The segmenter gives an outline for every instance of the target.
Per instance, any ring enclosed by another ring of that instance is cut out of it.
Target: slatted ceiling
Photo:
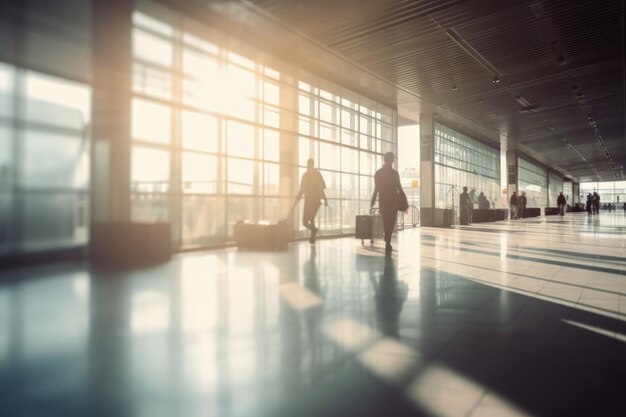
[[[298,30],[383,78],[446,108],[518,137],[522,143],[551,157],[565,169],[591,178],[594,171],[547,128],[551,124],[587,159],[594,162],[596,170],[606,179],[615,179],[603,151],[597,143],[582,107],[571,86],[577,84],[617,166],[626,163],[626,143],[624,139],[623,0],[584,1],[580,0],[418,0],[346,0],[251,0],[256,4]],[[492,75],[445,34],[442,27],[451,29],[496,68],[502,81],[498,84],[491,84]],[[521,106],[514,98],[518,94],[542,109],[536,113],[519,113]],[[554,56],[561,51],[567,61],[560,64]],[[459,88],[452,92],[453,83]]]
[[[354,42],[335,49],[343,54],[356,57],[362,65],[375,65],[379,63],[394,60],[398,61],[415,58],[417,53],[421,51],[431,51],[436,50],[442,46],[447,44],[451,41],[444,33],[439,31],[421,35],[412,30],[405,33],[396,33],[387,38],[381,38],[370,41],[363,39],[359,42]]]
[[[276,4],[278,2],[256,2],[262,7],[279,17],[285,19],[300,30],[329,46],[333,46],[366,36],[372,33],[379,32],[387,28],[392,28],[416,18],[449,3],[456,2],[443,2],[442,1],[371,1],[367,2],[357,1],[324,1],[306,2],[302,4],[294,3],[298,7]]]
[[[364,15],[359,27],[352,31],[342,30],[336,31],[334,36],[327,34],[327,45],[334,48],[338,47],[359,37],[376,36],[385,36],[380,33],[393,31],[398,27],[408,26],[413,27],[419,27],[429,15],[452,5],[460,3],[460,1],[425,1],[411,2],[405,7],[397,8],[397,1],[390,10],[382,10],[382,14],[371,13]]]
[[[512,94],[512,99],[515,100],[514,96],[519,95],[529,102],[531,105],[540,106],[539,109],[542,113],[549,112],[553,109],[569,109],[570,106],[579,106],[569,84],[565,79],[549,82],[514,90],[514,94]],[[523,106],[516,101],[519,111]],[[545,94],[546,91],[550,91],[550,94]]]
[[[496,34],[485,37],[466,36],[463,38],[492,65],[497,69],[501,76],[513,73],[523,72],[538,66],[554,65],[554,59],[548,43],[542,41],[542,37],[538,30],[522,31],[520,26],[514,26],[506,29],[502,29]]]
[[[552,18],[553,23],[570,56],[584,56],[598,52],[602,49],[623,48],[621,37],[606,37],[607,33],[623,33],[623,23],[620,23],[621,7],[619,1],[603,1],[601,7],[597,2],[589,1],[573,2],[555,2],[557,7],[551,7],[551,2],[547,2],[546,11]],[[562,8],[567,6],[567,14],[562,13]],[[588,24],[592,22],[597,24]],[[563,3],[569,4],[564,6]]]
[[[456,54],[457,47],[449,39],[444,46],[438,48],[438,53],[433,53],[434,49],[430,48],[426,50],[418,51],[414,51],[411,55],[403,57],[399,59],[388,61],[383,64],[377,64],[370,66],[373,70],[379,73],[392,74],[402,74],[409,77],[406,81],[411,82],[411,80],[418,81],[418,85],[430,85],[434,90],[445,89],[446,93],[450,91],[455,78],[460,79],[465,78],[469,80],[477,78],[484,70],[479,64],[466,55],[460,55]],[[457,69],[461,66],[465,67],[473,77],[469,78],[464,72]],[[420,73],[421,77],[417,79],[414,76],[416,70]]]

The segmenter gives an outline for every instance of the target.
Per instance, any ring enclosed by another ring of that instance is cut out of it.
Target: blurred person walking
[[[524,217],[527,201],[526,195],[524,190],[517,200],[518,201],[517,210],[517,215],[518,219],[523,219]]]
[[[315,217],[323,199],[326,206],[328,205],[326,196],[324,191],[326,185],[322,176],[314,167],[314,160],[310,158],[307,162],[307,170],[303,175],[301,181],[300,189],[296,197],[295,206],[304,195],[304,201],[305,199],[302,224],[310,231],[310,243],[315,243],[315,239],[318,229],[315,225]]]
[[[557,203],[559,214],[560,216],[564,216],[566,207],[566,199],[562,192],[560,192],[558,197],[557,198]]]
[[[517,218],[517,207],[518,199],[515,191],[511,194],[510,201],[510,220],[518,219]]]
[[[385,243],[385,249],[389,254],[392,250],[391,239],[398,211],[405,211],[408,207],[406,196],[402,188],[398,172],[392,167],[395,160],[395,155],[391,152],[384,154],[384,165],[375,174],[375,188],[371,200],[371,208],[373,208],[378,196],[380,213],[383,219],[383,224]]]

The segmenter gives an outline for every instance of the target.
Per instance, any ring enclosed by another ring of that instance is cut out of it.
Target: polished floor
[[[386,259],[381,241],[370,248],[351,238],[319,240],[314,246],[304,242],[293,243],[287,252],[251,252],[228,249],[179,255],[163,266],[125,272],[94,271],[83,265],[58,265],[0,272],[0,416],[127,416],[131,417],[270,416],[624,416],[626,411],[626,216],[621,212],[590,216],[581,214],[471,225],[452,229],[418,228],[399,232],[392,257]]]

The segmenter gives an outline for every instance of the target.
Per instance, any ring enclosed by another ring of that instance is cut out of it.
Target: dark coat
[[[300,187],[300,190],[296,198],[299,199],[304,195],[305,200],[310,201],[319,201],[326,198],[324,190],[326,186],[322,176],[318,171],[313,169],[314,170],[308,170],[303,174]]]
[[[373,206],[378,195],[379,205],[381,212],[394,211],[398,211],[399,194],[403,192],[398,172],[389,165],[386,165],[377,171],[374,178],[375,180],[375,188],[372,196],[371,205]]]

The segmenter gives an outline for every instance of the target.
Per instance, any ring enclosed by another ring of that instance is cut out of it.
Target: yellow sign
[[[411,187],[414,188],[418,188],[419,186],[419,180],[417,179],[415,179],[411,181]]]

